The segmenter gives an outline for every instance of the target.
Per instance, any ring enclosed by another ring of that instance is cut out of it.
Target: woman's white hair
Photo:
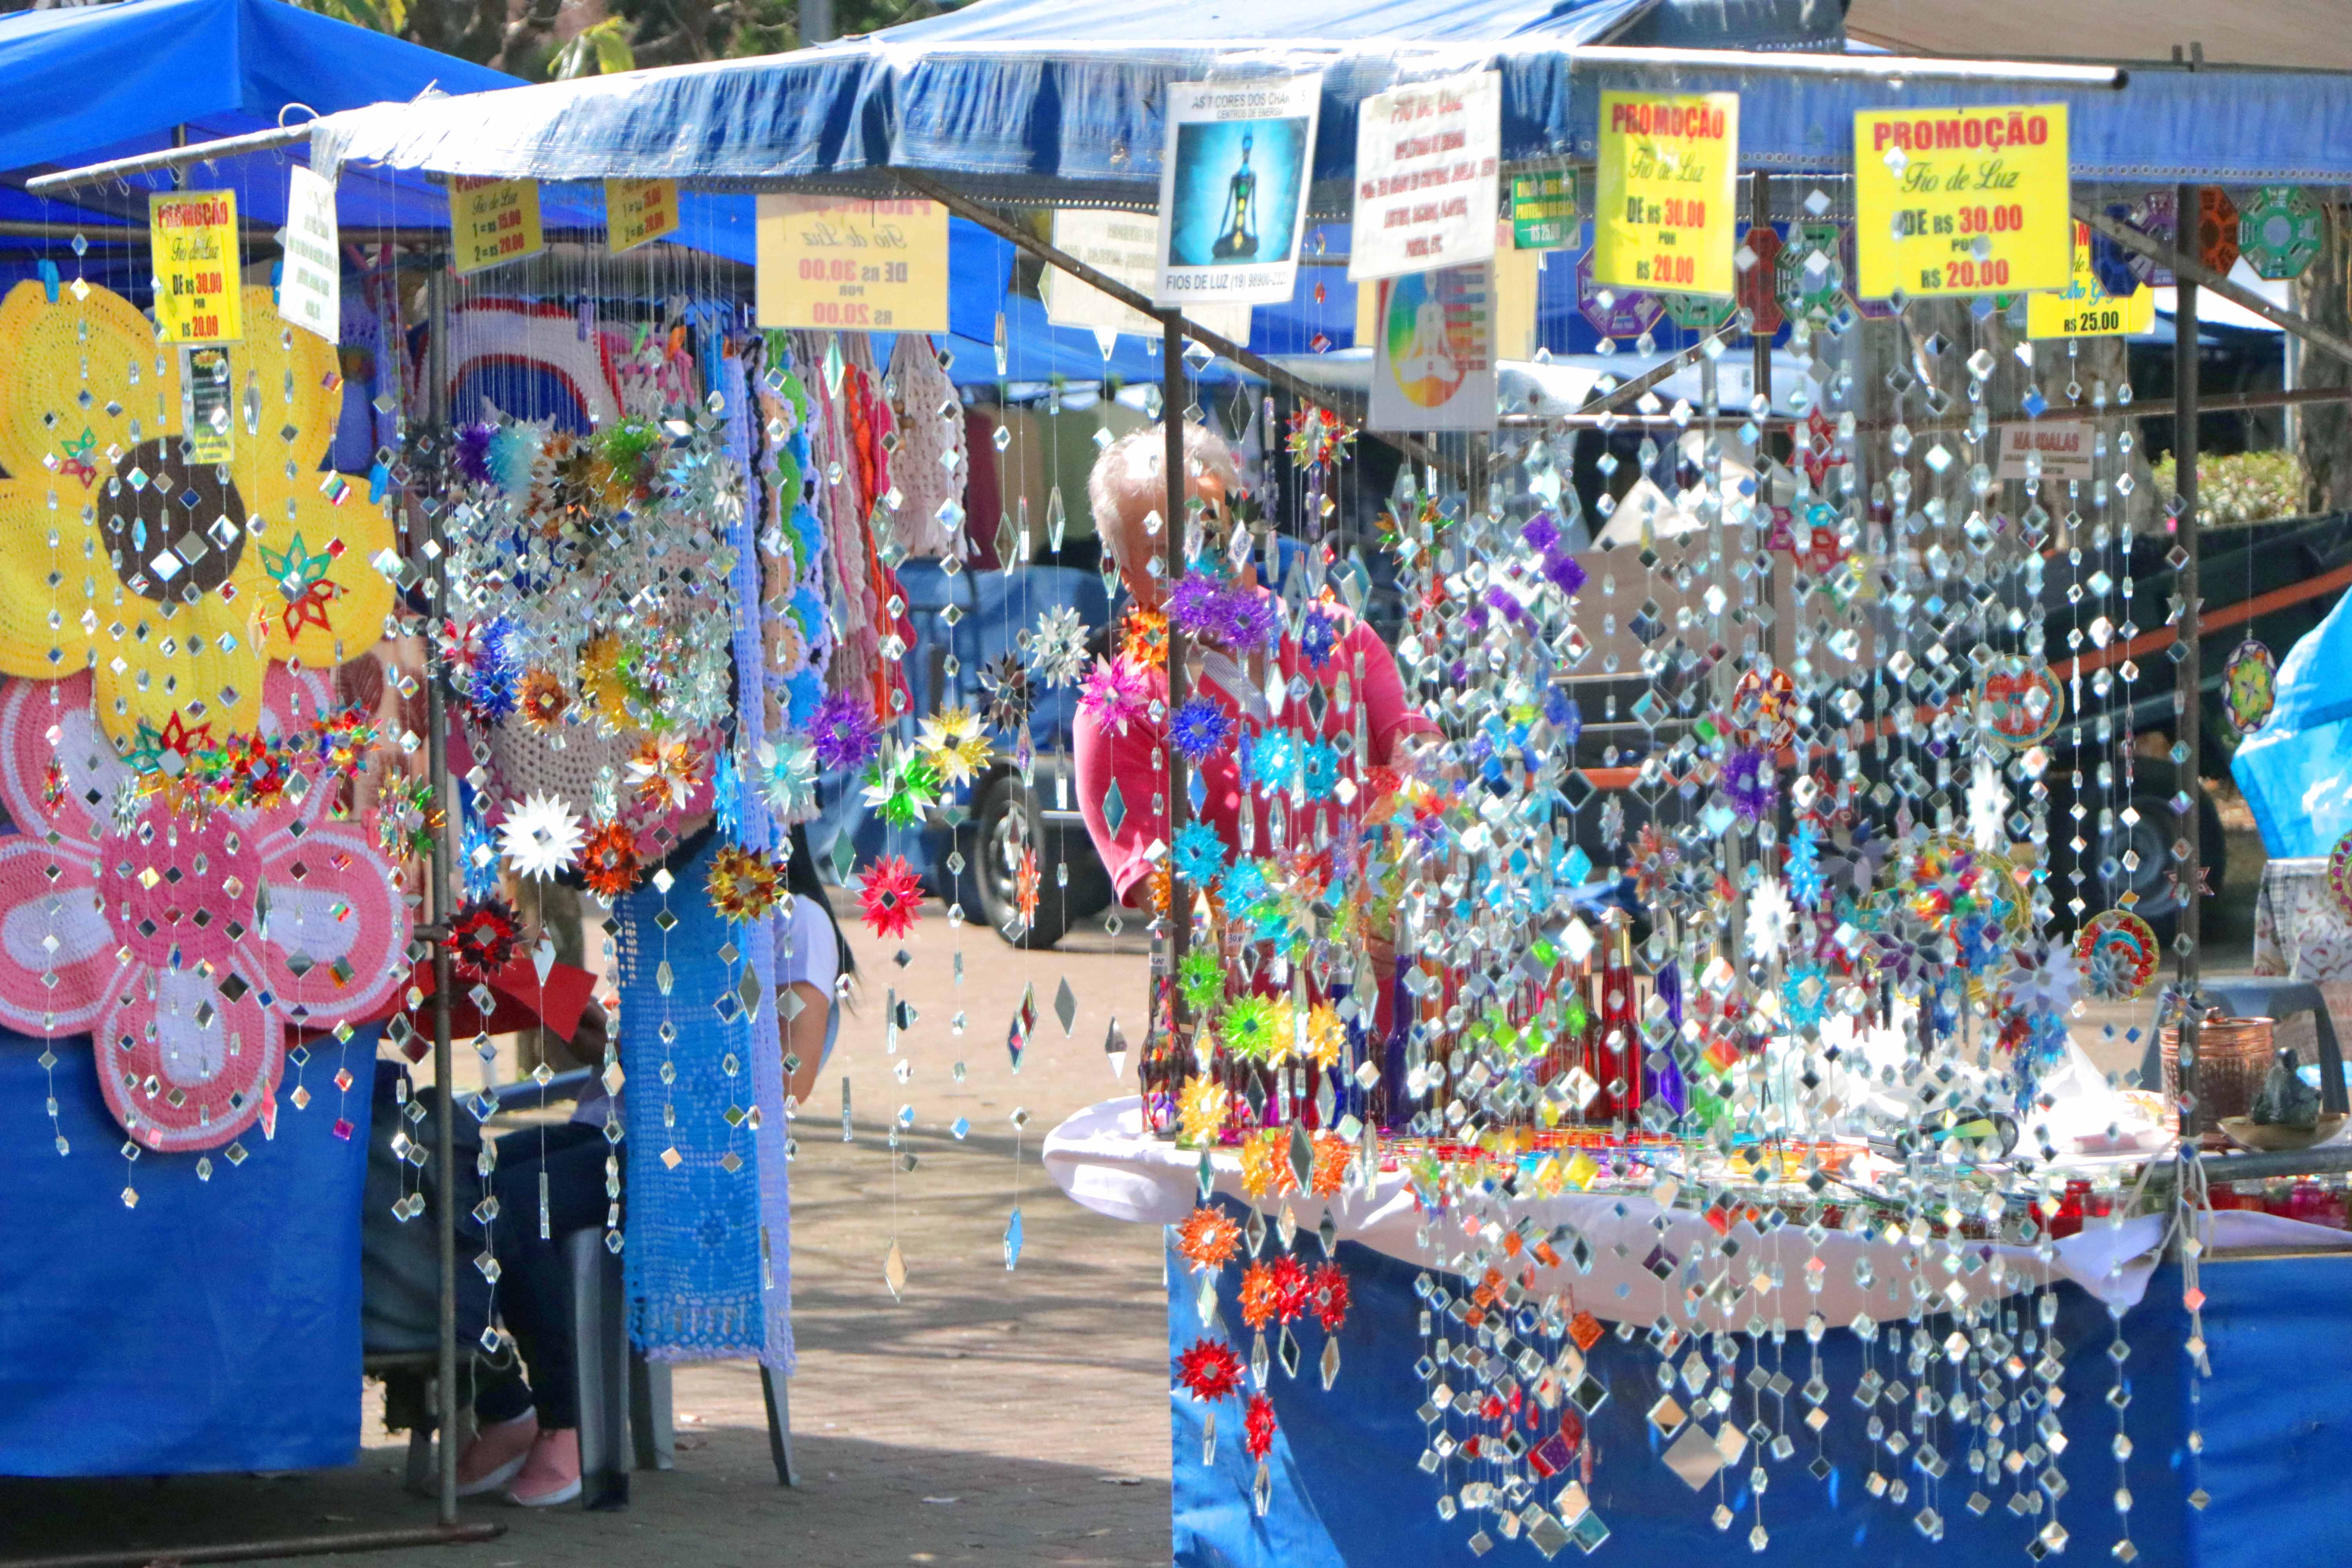
[[[1167,491],[1162,473],[1165,451],[1165,427],[1156,426],[1139,429],[1111,443],[1098,457],[1089,477],[1088,498],[1098,535],[1110,557],[1131,579],[1143,574],[1143,552],[1157,545],[1142,530],[1146,517],[1165,508]],[[1229,509],[1241,491],[1241,479],[1237,461],[1224,439],[1201,424],[1189,422],[1182,427],[1189,495],[1201,496],[1213,479],[1220,492],[1208,498],[1218,510]]]

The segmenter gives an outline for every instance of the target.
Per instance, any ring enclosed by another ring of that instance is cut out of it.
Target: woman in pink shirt
[[[1136,887],[1172,856],[1202,869],[1209,846],[1170,834],[1170,747],[1182,745],[1201,783],[1200,808],[1184,816],[1213,828],[1223,868],[1271,857],[1296,865],[1320,858],[1323,879],[1356,847],[1360,825],[1383,819],[1412,739],[1436,734],[1435,725],[1408,702],[1393,656],[1371,629],[1325,595],[1308,605],[1288,605],[1259,584],[1246,557],[1223,585],[1192,574],[1172,584],[1150,571],[1165,540],[1150,524],[1165,505],[1163,431],[1152,427],[1112,444],[1096,463],[1089,488],[1096,524],[1135,605],[1184,625],[1191,700],[1170,711],[1164,660],[1129,661],[1116,682],[1099,671],[1076,722],[1075,762],[1081,814],[1120,900],[1134,905]],[[1208,552],[1223,560],[1240,479],[1229,448],[1200,425],[1184,428],[1189,494],[1202,501]],[[1386,930],[1360,934],[1380,972],[1378,1031],[1385,1033],[1392,942]]]

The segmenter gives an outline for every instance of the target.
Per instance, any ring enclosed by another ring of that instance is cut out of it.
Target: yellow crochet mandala
[[[258,728],[264,675],[270,661],[331,669],[378,643],[394,591],[374,562],[394,545],[393,526],[359,481],[320,472],[342,405],[336,349],[312,334],[280,326],[268,289],[244,289],[248,341],[227,345],[230,461],[195,462],[187,449],[180,350],[157,344],[151,322],[123,298],[100,289],[68,286],[52,304],[42,284],[24,281],[0,305],[0,673],[56,679],[91,668],[99,721],[120,744],[147,738],[180,749]]]

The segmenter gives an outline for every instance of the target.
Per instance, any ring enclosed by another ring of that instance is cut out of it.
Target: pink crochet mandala
[[[102,1089],[112,1113],[141,1144],[161,1151],[191,1151],[224,1145],[257,1123],[272,1136],[289,1027],[316,1031],[366,1020],[391,1002],[402,973],[411,922],[394,871],[362,823],[329,820],[334,781],[310,776],[301,797],[267,810],[216,809],[198,819],[152,797],[124,826],[115,808],[136,776],[103,735],[90,710],[91,681],[86,673],[56,685],[17,679],[0,700],[0,797],[17,833],[0,840],[0,1020],[37,1036],[91,1031]],[[271,668],[264,691],[263,732],[285,732],[315,717],[331,699],[323,678]]]

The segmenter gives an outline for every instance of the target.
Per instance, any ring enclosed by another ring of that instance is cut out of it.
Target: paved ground
[[[635,1477],[632,1510],[620,1515],[468,1504],[467,1515],[512,1526],[496,1543],[372,1553],[386,1568],[488,1568],[586,1562],[703,1567],[979,1563],[1126,1566],[1167,1563],[1170,1548],[1163,1303],[1158,1232],[1097,1218],[1059,1196],[1036,1163],[1041,1135],[1073,1110],[1120,1091],[1106,1067],[1101,1040],[1114,1009],[1139,1039],[1143,969],[1141,932],[1073,934],[1056,952],[1017,952],[984,929],[964,928],[965,982],[954,984],[951,933],[935,906],[905,947],[910,963],[855,931],[864,987],[835,1058],[852,1078],[857,1141],[843,1144],[836,1119],[804,1123],[793,1173],[795,1317],[802,1371],[790,1386],[801,1489],[775,1486],[756,1370],[745,1363],[681,1369],[677,1380],[678,1469]],[[432,1508],[400,1490],[401,1440],[383,1436],[370,1414],[369,1447],[357,1469],[283,1477],[0,1485],[0,1558],[431,1523]],[[882,1122],[903,1103],[915,1106],[917,1170],[898,1178],[897,1232],[910,1273],[905,1301],[894,1304],[882,1278],[893,1205]],[[1021,1074],[1011,1072],[1003,1039],[1026,984],[1035,984],[1040,1025]],[[920,1016],[894,1058],[881,1048],[886,990],[913,1002]],[[1001,1241],[1018,1179],[1026,1237],[1017,1270],[1006,1272]],[[1065,975],[1079,1005],[1066,1038],[1052,1003]],[[1016,1174],[1012,1112],[1028,1110]],[[946,1129],[961,1115],[973,1125],[961,1143]]]

